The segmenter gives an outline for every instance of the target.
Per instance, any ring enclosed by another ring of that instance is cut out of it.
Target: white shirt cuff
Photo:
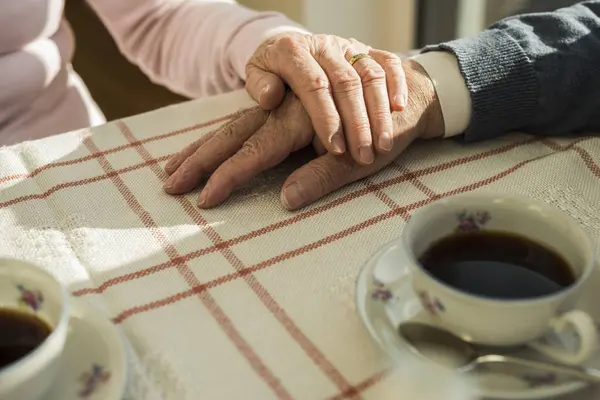
[[[444,51],[432,51],[411,57],[414,60],[420,64],[433,82],[440,104],[445,126],[445,130],[444,137],[449,137],[461,134],[466,130],[469,124],[471,116],[471,98],[464,79],[461,75],[456,57],[451,53]]]

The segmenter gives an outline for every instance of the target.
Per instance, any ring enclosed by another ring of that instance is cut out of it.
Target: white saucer
[[[417,361],[417,356],[411,352],[407,344],[396,331],[401,322],[411,320],[435,324],[424,310],[412,289],[408,267],[398,266],[398,261],[402,258],[397,244],[392,242],[381,249],[371,258],[358,276],[356,288],[356,300],[358,312],[366,328],[374,339],[393,360],[406,362],[406,357],[412,357]],[[498,399],[546,399],[578,391],[588,385],[584,382],[571,380],[542,372],[505,367],[490,369],[474,375],[478,393],[482,397]],[[518,350],[512,354],[531,358],[541,358],[529,350]],[[600,352],[585,365],[595,368],[600,368]],[[583,299],[582,309],[586,311],[586,304],[600,304],[599,298],[591,299]],[[583,392],[578,394],[577,399],[582,399]],[[596,394],[589,398],[599,398],[600,394]],[[586,297],[595,296],[595,294],[590,294]]]
[[[99,311],[80,299],[70,298],[71,317],[65,349],[63,367],[50,393],[44,400],[119,400],[123,397],[126,381],[126,358],[122,338],[116,327]]]

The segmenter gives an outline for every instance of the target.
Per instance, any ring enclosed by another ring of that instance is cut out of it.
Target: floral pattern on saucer
[[[390,289],[386,288],[384,284],[374,279],[373,283],[375,287],[374,288],[371,294],[371,298],[374,300],[384,302],[388,302],[395,297]]]
[[[91,370],[85,372],[80,376],[79,381],[82,382],[83,388],[79,393],[79,397],[86,398],[93,394],[100,385],[105,383],[109,380],[111,376],[110,372],[106,371],[103,366],[97,364],[93,364]]]
[[[19,290],[20,294],[18,301],[21,305],[28,307],[37,312],[41,307],[44,301],[44,297],[42,293],[38,290],[34,290],[26,288],[23,284],[19,284],[15,286]]]
[[[435,296],[431,296],[425,291],[420,291],[418,294],[420,301],[422,305],[427,311],[430,315],[435,316],[439,315],[440,313],[445,312],[445,307],[441,301]]]
[[[459,223],[455,230],[456,232],[460,232],[462,233],[478,231],[484,228],[491,218],[491,215],[486,211],[482,211],[470,212],[465,210],[456,215]]]
[[[436,293],[432,292],[420,294],[414,292],[410,270],[407,265],[398,265],[397,261],[402,255],[401,246],[395,241],[383,247],[369,259],[357,278],[356,291],[356,306],[357,312],[374,342],[380,346],[393,362],[404,362],[413,355],[408,345],[396,331],[399,324],[408,321],[436,324],[439,317],[432,316],[422,304],[426,302],[431,303],[434,312],[438,315],[442,312],[440,306],[449,312],[448,306],[443,303],[443,298],[436,307]],[[546,373],[512,365],[503,365],[479,365],[472,376],[477,384],[475,388],[479,398],[492,398],[502,400],[539,400],[574,394],[574,399],[600,399],[600,388],[593,388],[592,397],[577,392],[589,385],[585,382],[573,379],[560,374],[553,377]],[[374,299],[375,288],[374,281],[379,277],[398,277],[393,280],[384,281],[386,286],[391,292],[392,300],[385,302]],[[516,356],[538,360],[546,360],[527,346],[509,353]],[[600,368],[600,351],[584,365],[593,368]],[[589,306],[598,304],[600,300],[596,297],[590,300]],[[595,278],[600,282],[600,268]],[[562,333],[559,340],[563,340]]]

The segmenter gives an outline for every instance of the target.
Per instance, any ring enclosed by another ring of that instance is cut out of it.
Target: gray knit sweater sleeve
[[[424,51],[439,50],[450,51],[457,57],[461,73],[465,79],[472,101],[472,113],[469,126],[464,136],[466,140],[476,140],[487,139],[512,130],[546,135],[595,131],[600,133],[600,1],[587,1],[554,12],[523,15],[502,20],[476,36],[427,47]]]

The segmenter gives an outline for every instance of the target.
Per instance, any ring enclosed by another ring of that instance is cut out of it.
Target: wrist
[[[444,121],[440,103],[433,82],[419,63],[410,59],[406,59],[402,63],[406,76],[407,83],[409,91],[409,101],[404,113],[409,113],[413,114],[411,119],[414,121],[414,132],[415,138],[429,139],[444,136]]]

